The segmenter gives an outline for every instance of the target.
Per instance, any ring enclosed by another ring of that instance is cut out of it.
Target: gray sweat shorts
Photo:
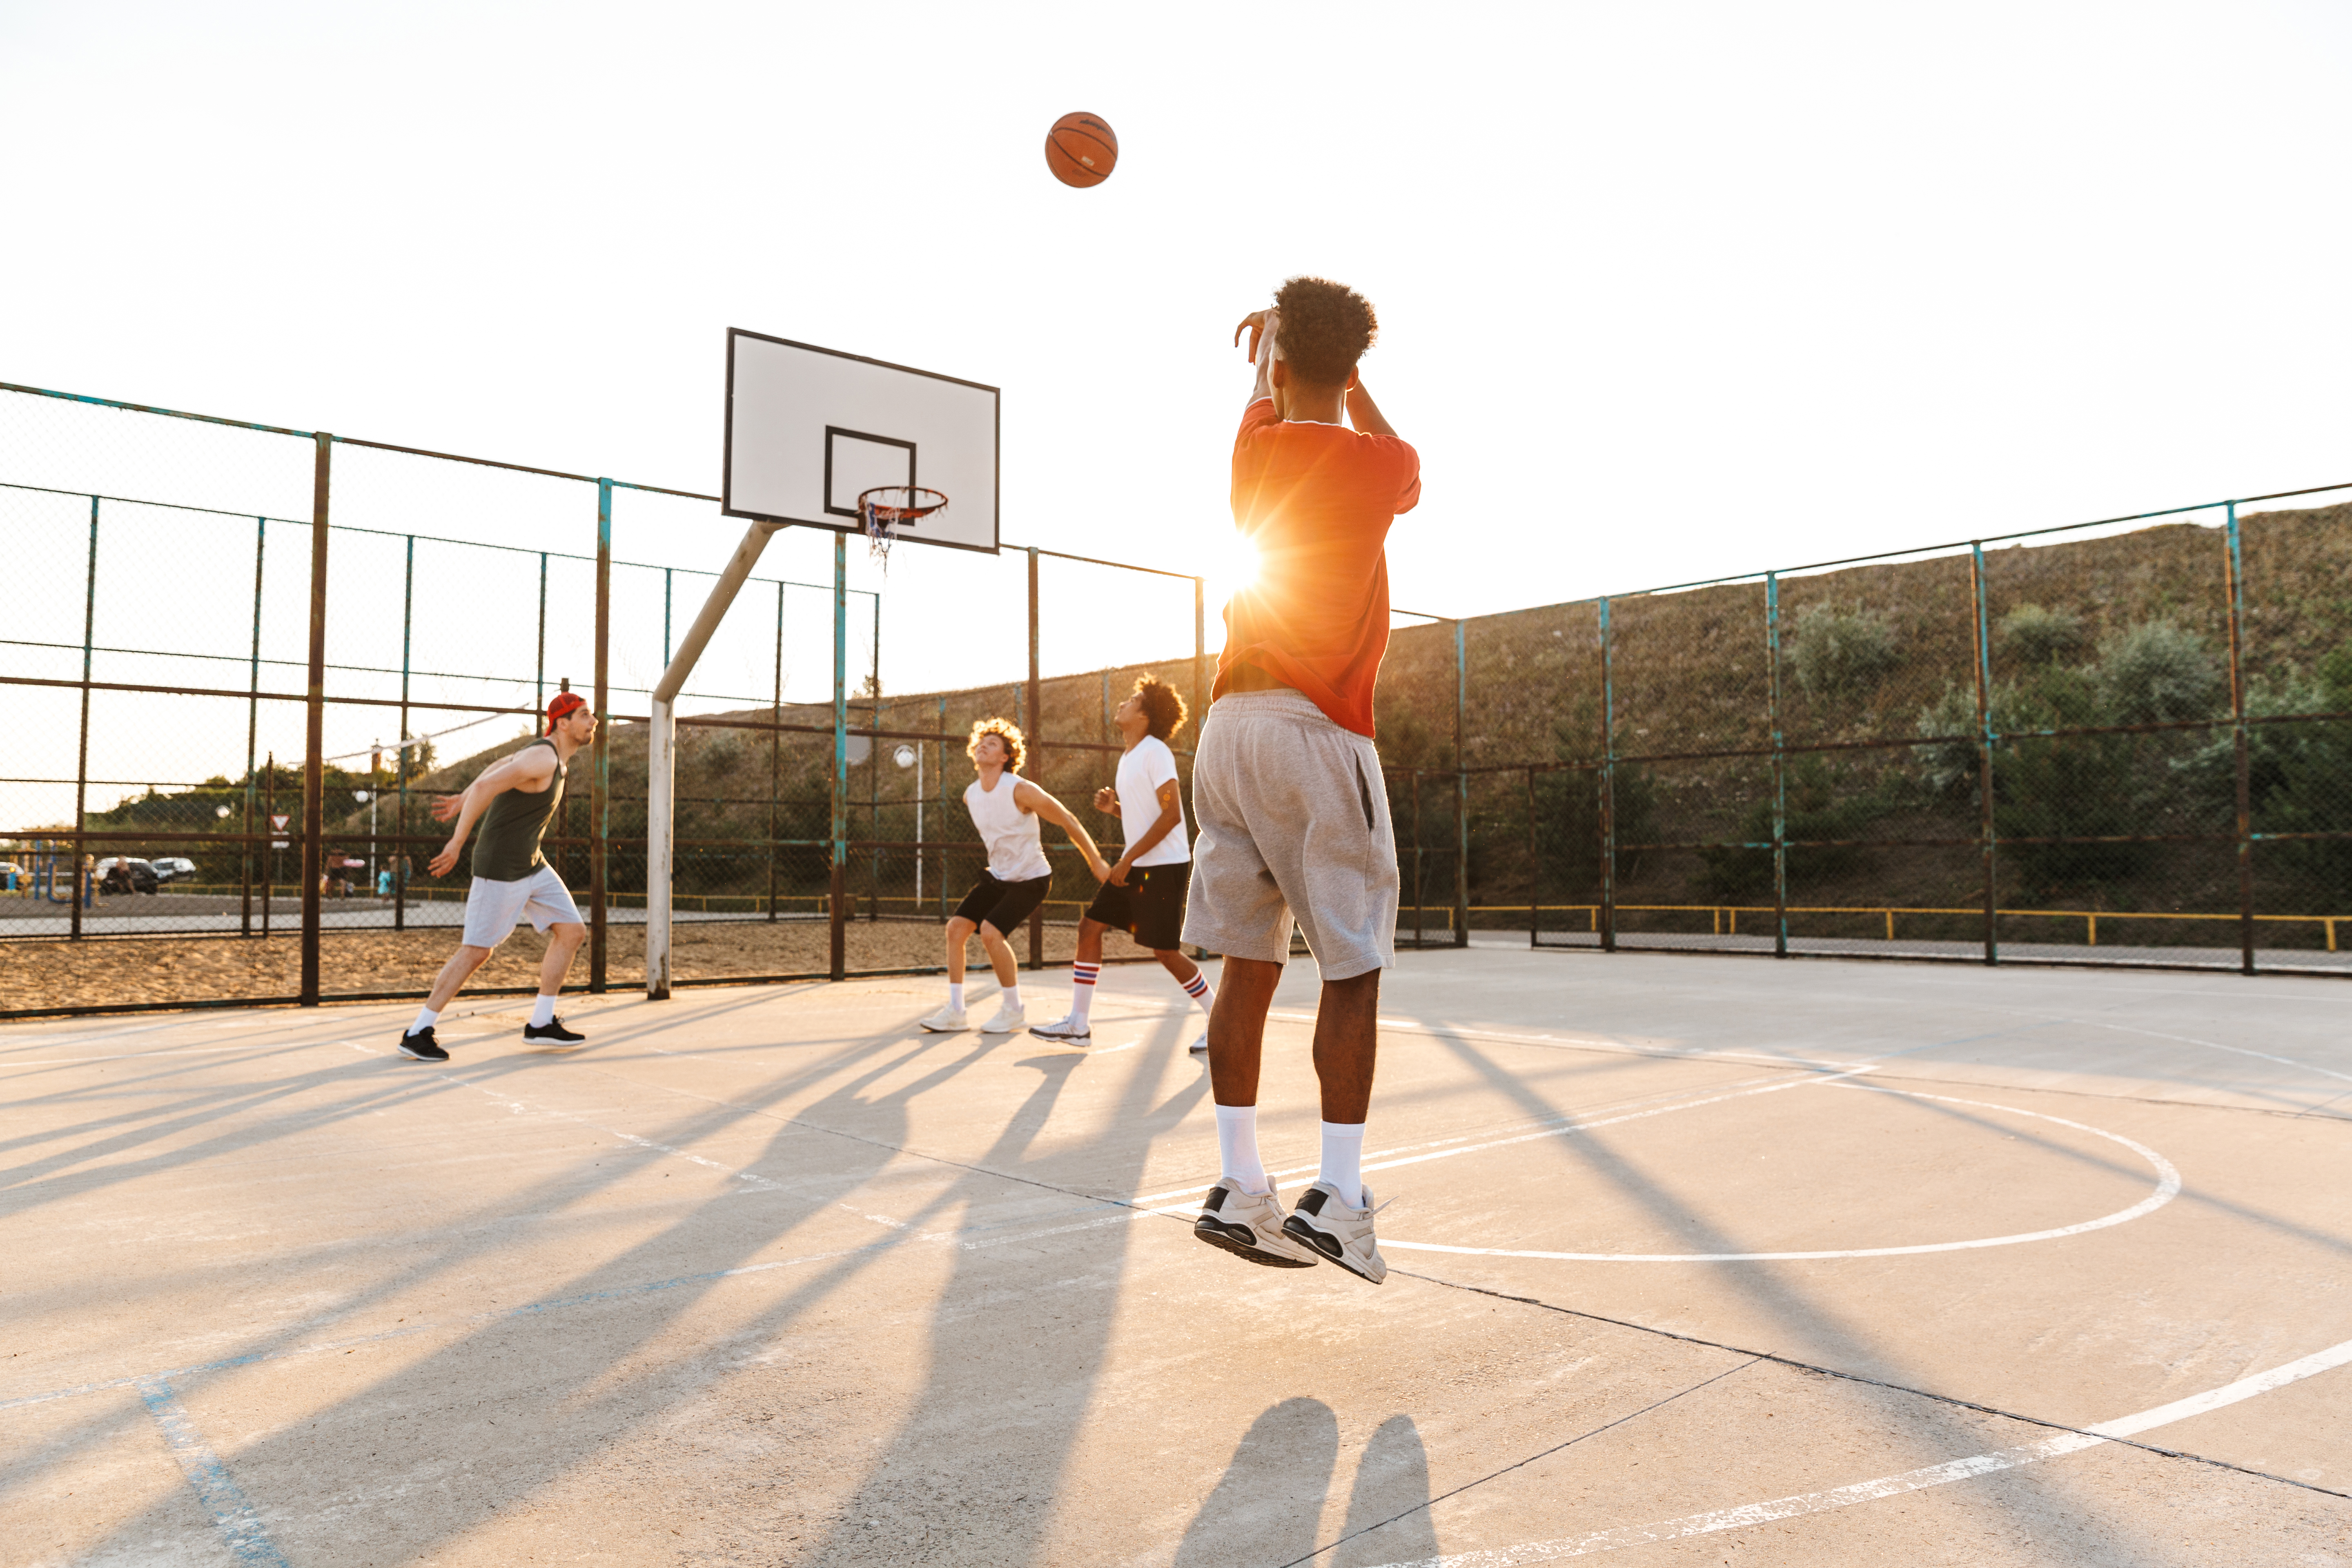
[[[1202,728],[1194,761],[1192,789],[1197,837],[1183,942],[1221,954],[1278,963],[1287,962],[1293,920],[1303,931],[1324,980],[1343,980],[1392,966],[1400,885],[1394,831],[1373,741],[1335,724],[1306,696],[1288,689],[1227,694],[1215,701]]]

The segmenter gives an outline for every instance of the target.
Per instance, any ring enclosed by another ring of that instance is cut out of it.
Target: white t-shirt
[[[1158,793],[1161,784],[1176,782],[1179,776],[1172,752],[1163,741],[1148,734],[1122,756],[1117,771],[1116,790],[1120,807],[1124,842],[1131,844],[1150,831],[1161,814]],[[1179,818],[1169,833],[1131,864],[1145,867],[1189,861],[1189,837],[1179,793]]]

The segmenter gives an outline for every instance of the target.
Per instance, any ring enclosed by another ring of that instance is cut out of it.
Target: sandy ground
[[[287,998],[299,994],[299,937],[275,934],[268,938],[135,938],[0,943],[0,1012],[83,1005]],[[674,928],[673,974],[682,980],[824,972],[829,963],[829,931],[822,921],[681,922]],[[322,993],[425,992],[452,952],[457,935],[446,928],[401,932],[330,931],[321,936]],[[944,944],[939,925],[908,921],[851,921],[845,933],[850,972],[943,964]],[[536,985],[546,942],[526,925],[497,950],[474,982],[483,987]],[[608,984],[614,991],[643,984],[643,930],[616,925],[608,930]],[[1075,949],[1076,927],[1047,926],[1045,950],[1048,965],[1067,964]],[[1106,937],[1107,961],[1148,957],[1123,932]],[[566,988],[584,989],[589,971],[584,948],[572,965]],[[986,970],[986,958],[974,940],[966,957],[975,976]],[[1026,933],[1013,938],[1015,957],[1026,966]]]
[[[913,1028],[935,983],[913,977],[585,1000],[577,1051],[525,1049],[513,1001],[484,999],[445,1017],[446,1068],[392,1055],[393,1005],[26,1023],[0,1029],[10,1180],[0,1191],[0,1557],[35,1568],[229,1563],[478,1568],[556,1561],[610,1567],[1498,1568],[1567,1561],[1816,1568],[2302,1568],[2351,1563],[2352,1064],[2337,982],[1469,951],[1407,954],[1387,979],[1368,1165],[1391,1274],[1377,1288],[1334,1268],[1255,1268],[1194,1241],[1188,1219],[1218,1161],[1205,1068],[1184,1049],[1197,1015],[1149,967],[1107,973],[1090,1048]],[[1267,1163],[1292,1197],[1317,1166],[1307,963],[1277,998],[1259,1116]]]

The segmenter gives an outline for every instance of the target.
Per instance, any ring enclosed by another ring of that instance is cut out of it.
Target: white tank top
[[[966,789],[963,798],[989,856],[987,870],[1001,882],[1024,881],[1051,875],[1052,868],[1042,847],[1041,820],[1033,813],[1024,813],[1015,802],[1018,776],[1009,772],[1000,773],[994,791],[986,791],[977,778]]]

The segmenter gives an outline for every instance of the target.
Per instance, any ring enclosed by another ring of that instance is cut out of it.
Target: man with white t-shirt
[[[1094,805],[1123,820],[1128,843],[1082,920],[1076,948],[1071,1012],[1064,1020],[1029,1031],[1042,1038],[1078,1044],[1090,1040],[1089,1011],[1100,972],[1104,932],[1112,927],[1126,931],[1158,959],[1206,1015],[1214,1004],[1214,991],[1204,973],[1181,952],[1181,937],[1192,868],[1176,763],[1169,742],[1186,720],[1186,706],[1173,688],[1148,674],[1137,680],[1133,692],[1114,714],[1126,747],[1117,771],[1117,787],[1097,790]],[[1200,1054],[1208,1049],[1205,1029],[1190,1048]]]
[[[1025,1013],[1019,991],[1017,962],[1005,937],[1042,904],[1052,884],[1052,868],[1042,845],[1041,818],[1064,827],[1098,880],[1109,871],[1091,837],[1070,811],[1042,787],[1017,776],[1025,756],[1026,743],[1018,727],[1000,717],[975,722],[966,749],[977,775],[962,797],[988,858],[984,869],[946,925],[949,1002],[919,1023],[929,1032],[958,1032],[969,1026],[963,992],[968,939],[978,934],[1000,985],[1000,1009],[981,1029],[983,1034],[1008,1034],[1025,1026]]]

